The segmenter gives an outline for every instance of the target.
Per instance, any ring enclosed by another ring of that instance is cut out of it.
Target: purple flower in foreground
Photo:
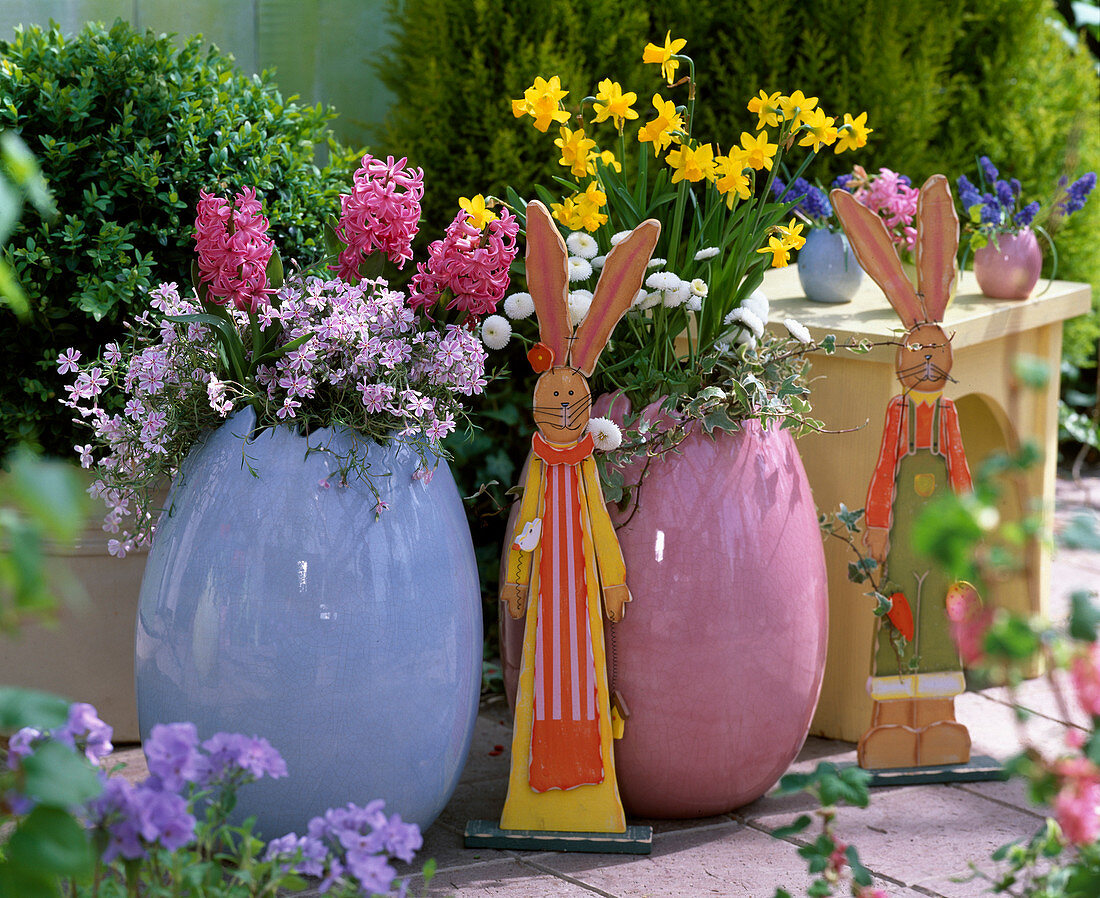
[[[113,750],[112,742],[113,728],[100,719],[95,708],[87,703],[74,703],[70,708],[68,720],[64,726],[53,733],[53,737],[71,747],[80,747],[90,762],[98,764],[100,760]]]
[[[160,786],[169,790],[177,790],[185,783],[199,781],[203,768],[202,759],[198,751],[198,738],[196,726],[191,723],[156,724],[144,746],[150,773]]]
[[[235,778],[242,774],[248,779],[259,779],[266,775],[276,779],[287,775],[286,763],[279,753],[266,739],[222,732],[205,741],[202,746],[208,754],[206,777],[208,782],[217,782]]]

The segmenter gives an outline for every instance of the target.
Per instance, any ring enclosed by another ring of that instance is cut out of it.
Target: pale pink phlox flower
[[[1054,802],[1055,816],[1067,840],[1076,845],[1086,845],[1095,842],[1100,836],[1100,769],[1086,757],[1062,759],[1054,765],[1054,773],[1061,781],[1061,788]]]
[[[1079,703],[1085,712],[1095,717],[1100,715],[1100,643],[1094,642],[1073,660],[1071,667],[1071,677]]]

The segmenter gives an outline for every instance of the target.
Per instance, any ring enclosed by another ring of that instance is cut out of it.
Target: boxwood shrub
[[[192,256],[193,211],[200,190],[234,191],[253,184],[261,194],[283,257],[307,263],[320,254],[321,221],[338,208],[337,196],[352,166],[348,153],[333,141],[328,126],[335,113],[318,106],[303,106],[281,96],[270,73],[246,77],[234,67],[233,59],[195,37],[178,45],[165,36],[139,32],[120,20],[111,27],[91,23],[69,40],[58,27],[17,29],[11,40],[0,42],[0,129],[14,129],[39,158],[59,211],[51,222],[29,211],[4,251],[32,305],[32,321],[22,324],[8,310],[0,310],[0,414],[1,452],[17,441],[27,441],[55,454],[69,455],[76,435],[69,413],[56,402],[63,381],[56,372],[57,353],[71,345],[88,355],[120,334],[123,323],[145,304],[143,290],[162,281],[186,281]],[[319,151],[330,158],[322,169],[314,160]]]

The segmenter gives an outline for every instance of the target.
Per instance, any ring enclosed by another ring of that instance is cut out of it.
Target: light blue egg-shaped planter
[[[354,472],[343,487],[331,454],[307,451],[307,440],[287,427],[267,429],[248,441],[255,418],[250,408],[235,415],[190,454],[171,491],[150,552],[139,602],[136,648],[136,676],[140,730],[146,739],[155,723],[193,720],[204,739],[221,730],[265,737],[286,758],[289,776],[250,784],[240,791],[237,819],[256,814],[258,831],[267,838],[304,830],[309,819],[332,807],[384,798],[387,811],[426,828],[435,820],[453,794],[467,757],[478,708],[482,646],[482,622],[479,583],[469,528],[449,467],[441,460],[429,484],[413,478],[421,459],[410,447],[370,445],[367,464],[387,509],[376,518],[374,493]],[[308,446],[330,445],[345,456],[353,437],[344,430],[311,433]]]
[[[808,233],[805,243],[799,251],[797,262],[798,275],[804,294],[811,300],[824,303],[842,303],[851,301],[863,281],[863,271],[851,250],[847,237],[841,232],[816,227]]]

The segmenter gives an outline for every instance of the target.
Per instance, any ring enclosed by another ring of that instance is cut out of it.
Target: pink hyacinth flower
[[[422,169],[406,169],[406,158],[395,161],[391,155],[383,162],[366,153],[354,178],[351,195],[341,195],[341,217],[335,231],[347,247],[339,254],[338,265],[332,266],[342,280],[351,283],[359,282],[359,268],[364,259],[378,248],[399,268],[412,258],[411,244],[418,230],[421,211],[420,203],[424,190]]]
[[[470,224],[465,211],[460,211],[446,230],[444,238],[430,244],[428,263],[420,263],[411,283],[409,305],[419,309],[430,308],[449,290],[451,297],[446,306],[479,317],[494,312],[509,284],[509,268],[517,253],[518,221],[504,208],[499,218],[489,223],[483,231]]]
[[[261,213],[262,206],[256,197],[254,189],[249,188],[235,196],[235,208],[222,198],[201,191],[197,209],[195,238],[201,284],[207,285],[209,300],[220,306],[229,302],[242,311],[254,312],[267,304],[267,295],[275,291],[268,286],[266,271],[274,246],[267,234],[269,222]]]

